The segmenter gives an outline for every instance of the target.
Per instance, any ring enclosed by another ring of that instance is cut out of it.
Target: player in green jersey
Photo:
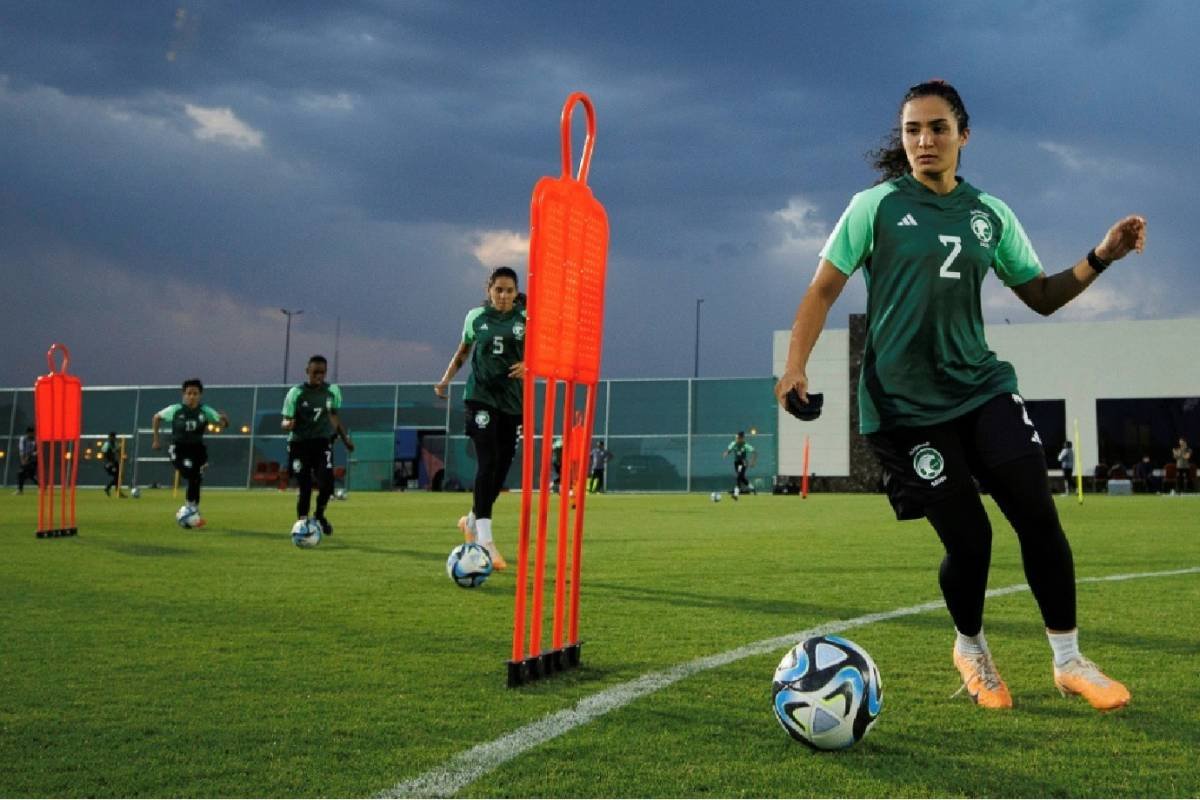
[[[120,475],[120,463],[123,457],[116,432],[112,430],[100,448],[100,455],[102,459],[103,467],[108,476],[108,480],[104,488],[105,495],[111,496],[109,491],[116,486],[119,495],[124,496],[119,485]]]
[[[757,458],[754,447],[745,440],[745,431],[738,431],[735,440],[730,443],[722,455],[723,459],[731,454],[734,456],[735,484],[731,493],[732,499],[736,501],[741,493],[741,487],[745,486],[750,492],[756,494],[755,490],[748,480],[746,475],[747,469],[754,466]]]
[[[202,472],[208,460],[207,449],[203,441],[204,433],[210,424],[218,426],[218,431],[230,425],[227,415],[202,402],[204,387],[200,379],[192,378],[182,382],[182,402],[170,405],[155,413],[152,419],[152,450],[162,449],[159,433],[161,424],[165,422],[171,425],[172,441],[168,451],[171,462],[187,482],[185,498],[188,506],[199,513]],[[201,517],[195,527],[202,527],[206,522]]]
[[[508,267],[497,267],[487,281],[488,300],[484,305],[473,309],[466,316],[461,340],[442,378],[433,388],[438,397],[446,399],[449,382],[470,356],[471,372],[465,389],[466,431],[475,446],[477,463],[471,512],[459,520],[459,526],[468,542],[476,540],[490,552],[496,570],[507,566],[494,540],[492,525],[493,506],[501,490],[514,457],[523,408],[524,347],[526,318],[523,298],[519,295],[516,272]]]
[[[340,437],[349,452],[353,452],[354,445],[340,419],[339,411],[342,405],[342,395],[339,386],[325,382],[328,367],[326,357],[313,354],[306,366],[306,382],[290,388],[284,400],[281,428],[289,433],[288,444],[289,468],[299,487],[296,511],[298,519],[307,519],[311,507],[314,478],[318,493],[313,518],[321,527],[325,535],[332,535],[333,527],[326,517],[325,510],[334,490],[333,455],[332,449],[335,439]]]
[[[974,701],[985,707],[1010,708],[1013,700],[996,668],[983,633],[983,609],[991,551],[991,529],[975,480],[988,489],[1018,535],[1026,577],[1041,611],[1054,656],[1053,681],[1062,694],[1079,694],[1102,711],[1125,705],[1129,690],[1106,676],[1078,650],[1073,558],[1054,506],[1041,441],[1024,408],[1013,368],[990,351],[984,336],[980,294],[987,272],[993,271],[1030,309],[1049,316],[1085,290],[1111,263],[1144,246],[1146,220],[1132,215],[1115,223],[1092,251],[1067,270],[1047,277],[1014,214],[1005,204],[957,177],[960,155],[970,136],[968,116],[959,94],[944,81],[929,81],[908,90],[891,144],[874,155],[883,180],[853,198],[826,243],[815,275],[796,313],[785,371],[775,389],[781,405],[792,390],[807,398],[806,364],[831,307],[855,270],[862,269],[867,285],[868,331],[859,386],[860,426],[883,465],[885,486],[898,519],[927,518],[946,548],[938,579],[957,632],[953,661]]]

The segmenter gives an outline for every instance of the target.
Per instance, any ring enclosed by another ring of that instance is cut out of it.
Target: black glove
[[[815,420],[820,416],[823,405],[823,394],[808,392],[807,397],[807,403],[801,401],[798,391],[794,387],[785,395],[785,408],[793,416],[803,421],[810,421]]]

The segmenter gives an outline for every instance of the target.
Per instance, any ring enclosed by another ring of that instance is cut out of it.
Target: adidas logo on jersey
[[[487,330],[489,329],[487,324],[483,323],[480,327],[480,330]]]
[[[914,217],[909,212],[896,224],[899,226],[917,226],[918,224]]]

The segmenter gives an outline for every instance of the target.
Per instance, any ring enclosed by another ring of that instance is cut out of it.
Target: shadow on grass
[[[194,550],[157,545],[116,542],[98,542],[99,546],[124,555],[144,557],[168,557],[191,556],[197,554]]]

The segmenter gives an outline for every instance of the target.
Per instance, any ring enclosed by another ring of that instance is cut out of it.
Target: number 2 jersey
[[[865,434],[893,428],[927,426],[951,420],[978,407],[999,393],[1017,393],[1017,379],[1011,364],[999,360],[985,341],[980,287],[991,270],[1011,289],[1042,275],[1042,267],[1017,218],[1003,202],[962,181],[949,194],[939,196],[908,174],[856,194],[833,230],[820,255],[849,277],[861,266],[868,289],[868,329],[859,386],[860,430]]]
[[[182,403],[175,403],[159,411],[157,415],[162,421],[171,424],[172,438],[173,444],[201,444],[208,423],[220,423],[220,414],[207,404],[200,404],[193,409]]]
[[[503,313],[488,305],[474,308],[465,316],[462,343],[474,345],[471,357],[471,373],[467,380],[465,400],[482,404],[506,414],[520,416],[523,410],[522,405],[523,380],[509,377],[510,370],[524,359],[526,316],[525,309],[518,305],[511,311]]]

